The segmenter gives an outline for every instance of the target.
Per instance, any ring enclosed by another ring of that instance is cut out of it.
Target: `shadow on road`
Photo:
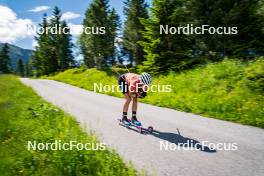
[[[200,151],[211,153],[215,153],[218,152],[214,149],[209,148],[208,146],[202,145],[202,143],[194,139],[189,138],[182,136],[177,127],[178,134],[169,132],[163,132],[155,130],[154,129],[152,133],[149,133],[147,132],[143,134],[146,134],[151,135],[162,140],[170,142],[172,144],[174,144],[178,146],[176,147],[183,148],[184,146],[185,150],[191,149],[195,150]],[[122,124],[119,124],[124,127],[125,127],[130,130],[137,132],[139,131],[137,130],[131,126],[127,126]],[[147,129],[143,128],[145,132]]]
[[[210,149],[208,146],[202,145],[202,143],[194,139],[189,138],[185,137],[180,134],[173,133],[167,132],[162,132],[155,130],[154,129],[153,133],[149,134],[151,135],[158,138],[162,140],[164,140],[177,145],[177,147],[185,147],[185,149],[192,148],[196,148],[198,150],[205,152],[211,153],[215,153],[217,151],[214,149]]]

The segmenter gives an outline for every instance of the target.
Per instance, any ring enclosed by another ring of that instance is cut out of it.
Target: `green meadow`
[[[0,151],[0,172],[2,176],[25,175],[58,175],[56,176],[78,175],[137,175],[132,165],[128,167],[116,152],[107,148],[104,150],[38,150],[28,150],[28,141],[40,143],[51,143],[58,139],[63,143],[68,143],[71,141],[76,141],[83,144],[88,143],[95,146],[99,142],[93,134],[87,134],[80,126],[73,117],[66,114],[61,110],[46,102],[33,92],[31,88],[27,87],[20,82],[17,77],[9,75],[0,75]]]
[[[199,66],[191,70],[187,70],[179,73],[173,72],[166,74],[154,76],[153,84],[166,85],[171,85],[172,91],[168,93],[164,92],[157,93],[149,92],[147,97],[140,101],[158,106],[172,108],[178,110],[202,115],[208,117],[220,119],[264,128],[264,77],[264,64],[263,57],[257,60],[248,62],[244,62],[237,60],[229,60],[227,59],[217,63],[211,63],[203,66]],[[118,74],[126,73],[126,69],[113,68],[103,71],[95,70],[97,69],[73,68],[46,78],[55,80],[67,83],[92,91],[94,90],[94,83],[106,85],[116,85]],[[110,95],[119,97],[123,97],[121,93],[113,92],[102,92]]]

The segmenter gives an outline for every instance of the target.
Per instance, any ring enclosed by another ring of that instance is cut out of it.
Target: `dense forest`
[[[123,12],[126,17],[122,25],[116,10],[110,7],[108,0],[93,0],[87,9],[83,21],[83,27],[105,27],[104,34],[92,34],[82,33],[79,37],[77,43],[72,44],[72,36],[68,33],[50,34],[49,32],[39,33],[35,38],[38,44],[30,62],[24,64],[26,68],[22,69],[23,62],[18,63],[18,73],[21,73],[21,69],[29,75],[41,76],[50,74],[79,66],[73,56],[73,47],[77,46],[80,50],[83,57],[81,64],[91,68],[95,67],[100,70],[113,66],[120,67],[124,65],[131,67],[138,72],[146,71],[154,74],[167,73],[172,70],[176,72],[192,68],[198,65],[221,61],[224,58],[234,58],[242,60],[250,60],[264,55],[264,6],[262,0],[165,0],[153,0],[151,4],[147,4],[144,0],[125,0]],[[213,34],[209,32],[202,34],[174,34],[161,32],[161,25],[164,30],[170,31],[170,28],[178,29],[185,26],[199,27],[205,25],[216,28],[222,27],[227,28],[236,28],[237,33],[217,34]],[[66,21],[61,21],[61,12],[58,7],[54,7],[52,17],[48,19],[45,13],[39,26],[44,28],[56,26],[58,31],[63,30],[57,26],[68,27]],[[0,59],[4,60],[1,67],[4,72],[8,72],[8,59],[5,59],[1,56]],[[1,55],[4,55],[7,49],[4,47]]]

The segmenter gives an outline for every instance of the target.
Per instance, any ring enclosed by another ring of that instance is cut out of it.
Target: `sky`
[[[28,25],[36,25],[41,22],[41,18],[45,12],[48,16],[51,15],[54,6],[58,6],[62,13],[62,18],[67,21],[68,25],[81,25],[84,17],[85,12],[92,0],[0,0],[0,43],[10,43],[18,46],[25,49],[33,49],[36,44],[34,40],[33,34],[28,34]],[[115,8],[120,17],[121,21],[124,21],[123,8],[124,5],[123,0],[110,0],[109,6]],[[76,41],[77,35],[73,35],[73,41]]]

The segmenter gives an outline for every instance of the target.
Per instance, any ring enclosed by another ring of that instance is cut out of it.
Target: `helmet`
[[[144,73],[141,74],[141,78],[142,82],[146,85],[150,85],[152,83],[152,79],[150,74],[144,72]]]

